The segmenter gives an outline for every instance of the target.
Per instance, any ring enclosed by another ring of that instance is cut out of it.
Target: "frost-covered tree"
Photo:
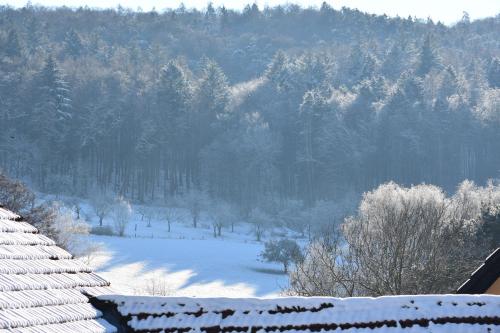
[[[223,129],[226,123],[231,117],[231,113],[228,106],[230,95],[227,78],[221,68],[213,61],[206,59],[196,93],[196,110],[202,137],[209,140],[213,139],[214,131],[217,128]]]
[[[316,239],[310,244],[304,260],[291,274],[291,293],[308,296],[319,295],[343,296],[362,295],[376,296],[415,293],[438,293],[451,292],[462,283],[490,250],[482,236],[481,226],[491,226],[481,221],[482,211],[481,207],[486,203],[498,202],[498,189],[493,186],[483,188],[466,181],[462,183],[453,196],[447,197],[440,188],[429,185],[419,185],[406,188],[393,183],[387,183],[370,192],[365,193],[356,215],[346,219],[341,230],[343,234],[333,233],[333,237],[325,237]]]
[[[221,200],[216,201],[211,203],[209,207],[209,214],[212,224],[214,237],[222,237],[222,229],[229,226],[233,229],[236,218],[237,220],[237,215],[233,207],[229,204]]]
[[[69,98],[69,90],[67,82],[64,79],[61,71],[52,56],[49,56],[43,68],[37,75],[34,81],[33,92],[34,105],[30,113],[30,117],[27,125],[30,129],[30,135],[37,142],[37,146],[42,155],[42,159],[47,161],[48,165],[58,164],[68,143],[68,136],[71,134],[70,129],[70,123],[72,115],[71,110],[71,102]],[[45,185],[47,174],[47,170],[43,170],[37,175],[43,189],[46,190]]]
[[[168,207],[160,211],[161,216],[159,217],[163,219],[167,222],[167,231],[171,233],[171,228],[173,223],[179,222],[184,219],[184,213],[179,209],[181,208],[173,207]]]
[[[99,219],[99,226],[103,227],[103,220],[108,216],[112,209],[113,203],[113,198],[108,192],[100,190],[96,190],[93,194],[90,195],[90,203],[96,215]]]
[[[491,88],[500,88],[500,58],[496,57],[490,60],[487,71],[487,77],[489,84]]]
[[[57,216],[55,220],[55,229],[58,235],[58,244],[69,251],[69,252],[78,257],[91,254],[88,252],[93,249],[87,238],[90,230],[90,226],[85,221],[74,218],[72,212],[66,212],[59,207]]]
[[[303,212],[304,212],[304,204],[300,200],[286,200],[283,204],[282,208],[277,212],[277,219],[281,225],[301,233],[302,237],[306,235],[307,227],[308,225],[306,217]]]
[[[74,57],[78,57],[79,55],[83,53],[83,44],[81,38],[77,32],[73,29],[71,29],[66,33],[65,40],[65,44],[67,53]]]
[[[259,208],[253,208],[249,215],[248,221],[252,224],[253,230],[255,236],[257,241],[261,241],[265,231],[271,227],[273,221],[271,217]]]
[[[126,228],[130,221],[132,214],[132,207],[129,202],[125,198],[120,196],[115,201],[112,212],[113,214],[113,220],[116,234],[122,237],[125,235]]]
[[[184,195],[183,198],[184,204],[189,211],[191,215],[192,221],[193,228],[197,228],[201,212],[208,207],[209,199],[208,195],[203,191],[193,189]]]
[[[27,188],[25,184],[19,181],[14,180],[10,179],[7,175],[0,170],[0,204],[11,210],[20,214],[23,214],[33,208],[35,204],[35,196],[33,192]]]
[[[22,49],[19,41],[18,32],[13,29],[8,32],[8,33],[6,42],[3,50],[7,56],[12,57],[17,57],[21,55],[21,51]]]
[[[358,286],[356,282],[356,268],[348,250],[343,243],[342,239],[337,234],[335,238],[323,239],[316,239],[309,245],[305,252],[303,260],[297,263],[294,268],[290,273],[289,287],[287,292],[293,295],[304,296],[308,297],[332,295],[339,297],[349,297],[356,296],[358,291]]]
[[[308,91],[304,96],[302,104],[300,106],[300,117],[301,123],[300,136],[301,148],[299,151],[299,162],[302,167],[301,177],[306,195],[306,201],[308,205],[313,204],[316,199],[315,185],[317,180],[318,166],[319,162],[318,155],[318,150],[319,144],[318,139],[319,127],[324,116],[326,103],[320,92],[316,91]]]
[[[432,69],[438,65],[438,59],[431,40],[431,36],[427,35],[422,45],[418,58],[416,73],[417,75],[422,77],[429,73]]]
[[[212,198],[226,200],[247,214],[253,207],[262,207],[267,198],[276,198],[275,208],[265,210],[275,215],[288,199],[302,201],[310,208],[319,200],[338,201],[347,193],[360,194],[392,179],[402,184],[433,183],[450,192],[466,178],[483,185],[489,177],[498,177],[500,131],[498,127],[498,21],[492,18],[470,21],[464,20],[452,26],[418,20],[370,15],[347,9],[338,10],[325,5],[318,9],[276,6],[260,10],[254,5],[241,12],[209,5],[206,11],[178,8],[155,14],[89,10],[85,12],[30,7],[0,11],[0,166],[14,176],[29,180],[38,191],[90,197],[92,187],[108,188],[146,204],[204,187]],[[317,121],[309,122],[310,110],[325,110]],[[321,98],[321,103],[304,103],[311,91]]]

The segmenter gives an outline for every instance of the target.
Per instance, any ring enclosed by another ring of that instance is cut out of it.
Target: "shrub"
[[[265,248],[261,255],[266,261],[273,262],[277,262],[283,264],[284,272],[288,274],[288,268],[291,263],[297,263],[302,261],[303,257],[302,251],[299,246],[295,241],[288,239],[283,239],[279,240],[272,240],[265,243]]]
[[[90,233],[96,235],[113,236],[114,234],[113,230],[111,226],[106,225],[104,226],[96,226],[92,227]]]

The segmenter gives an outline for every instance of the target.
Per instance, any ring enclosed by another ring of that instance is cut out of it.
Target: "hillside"
[[[309,207],[321,200],[337,200],[366,191],[390,180],[403,184],[432,183],[451,191],[465,178],[484,184],[487,179],[497,177],[500,160],[499,130],[500,16],[470,22],[466,14],[458,24],[449,27],[437,22],[372,15],[349,9],[335,10],[324,4],[319,10],[289,6],[264,9],[249,5],[242,13],[210,6],[203,12],[181,8],[164,12],[134,12],[125,10],[51,9],[30,6],[20,9],[0,7],[0,120],[4,129],[0,134],[0,166],[12,176],[28,180],[38,191],[86,196],[105,189],[141,202],[164,200],[196,189],[208,191],[211,197],[229,202],[246,212],[274,201],[299,200]]]

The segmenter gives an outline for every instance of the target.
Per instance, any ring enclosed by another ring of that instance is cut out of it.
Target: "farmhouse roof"
[[[68,252],[57,246],[54,241],[38,233],[37,229],[23,220],[20,216],[0,206],[0,332],[36,332],[40,333],[67,332],[113,332],[117,330],[102,318],[102,313],[91,305],[87,295],[94,296],[103,293],[110,294],[109,283],[97,275],[91,272],[90,268],[72,257]]]

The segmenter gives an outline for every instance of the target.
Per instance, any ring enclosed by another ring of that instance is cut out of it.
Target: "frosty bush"
[[[355,271],[351,265],[352,261],[348,259],[349,253],[338,239],[330,240],[317,239],[313,241],[307,249],[303,260],[297,263],[295,269],[290,274],[288,294],[302,296],[316,296],[333,295],[341,297],[346,297],[355,296],[356,286],[355,280],[353,275]]]
[[[51,206],[55,214],[54,225],[54,229],[57,234],[58,245],[64,248],[74,255],[90,264],[91,259],[100,248],[98,244],[92,242],[89,237],[90,226],[83,220],[74,217],[74,213],[71,207],[67,207],[58,202],[54,202]]]
[[[441,293],[452,292],[464,281],[493,247],[481,237],[484,226],[491,228],[491,220],[488,225],[484,220],[484,206],[491,207],[500,203],[500,189],[491,184],[483,188],[465,180],[452,197],[447,197],[440,188],[430,185],[420,185],[406,188],[391,182],[380,186],[373,191],[365,193],[356,215],[346,219],[336,239],[311,243],[303,262],[299,263],[291,275],[291,291],[296,294],[309,296],[320,295],[345,296],[358,295],[378,296],[383,295]]]
[[[123,197],[118,197],[113,207],[113,217],[115,229],[116,234],[122,237],[124,236],[127,225],[129,224],[132,213],[132,208],[129,202]]]
[[[85,221],[74,218],[71,212],[65,212],[60,210],[60,211],[55,221],[55,229],[58,234],[58,241],[59,245],[66,249],[71,253],[77,256],[86,251],[86,243],[88,239],[86,237],[89,233],[90,227]]]
[[[90,231],[91,234],[98,235],[113,236],[114,234],[113,228],[110,226],[106,225],[104,226],[93,226]]]

